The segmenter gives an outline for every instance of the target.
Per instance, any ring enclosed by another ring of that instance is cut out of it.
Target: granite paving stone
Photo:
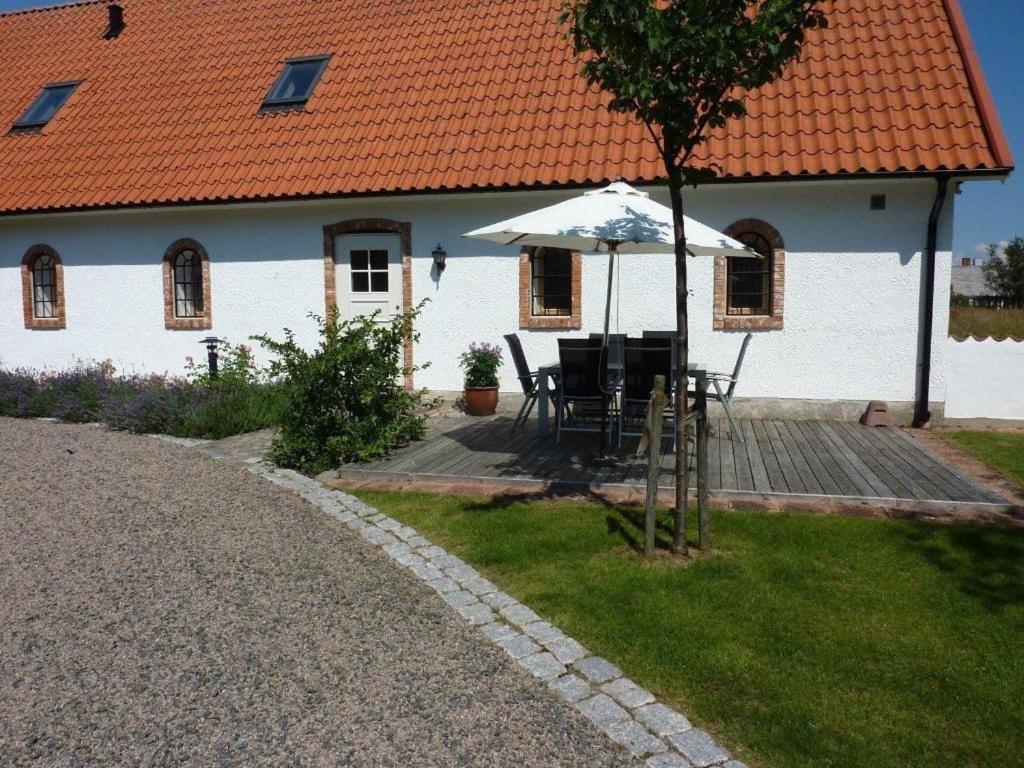
[[[653,703],[638,708],[633,711],[633,716],[656,734],[660,736],[667,736],[689,730],[692,726],[687,718],[674,710],[661,703]]]
[[[574,662],[573,665],[584,678],[595,684],[604,683],[622,676],[622,671],[615,665],[601,657],[589,656]]]
[[[594,692],[591,686],[586,681],[574,674],[569,673],[551,681],[551,685],[558,695],[566,701],[573,703],[592,696]]]
[[[612,739],[621,744],[634,756],[639,757],[666,752],[668,747],[665,743],[653,735],[646,729],[635,721],[630,719],[609,726],[606,731]]]
[[[626,711],[605,694],[598,694],[589,698],[576,702],[575,706],[586,716],[602,728],[606,728],[616,723],[626,720],[629,716]]]
[[[566,673],[566,668],[549,653],[544,651],[517,659],[519,663],[529,670],[537,677],[544,679],[553,679]]]
[[[504,650],[511,656],[517,659],[532,655],[541,652],[542,648],[531,639],[524,635],[516,633],[496,641],[496,644]]]
[[[730,759],[730,754],[709,735],[700,729],[692,728],[686,731],[667,737],[670,743],[697,768],[705,768]]]
[[[628,678],[620,678],[600,685],[601,690],[610,695],[620,703],[628,707],[633,708],[653,703],[656,699],[650,692],[642,688]]]

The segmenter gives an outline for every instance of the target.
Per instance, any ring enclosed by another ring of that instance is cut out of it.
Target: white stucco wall
[[[948,418],[964,419],[977,418],[1024,420],[1024,342],[1007,339],[999,342],[991,338],[978,341],[970,337],[961,342],[949,337],[946,343],[948,362],[948,381],[945,414]]]
[[[309,312],[323,313],[322,225],[350,218],[382,217],[412,222],[414,297],[430,299],[421,320],[416,362],[432,364],[417,375],[416,385],[452,391],[462,386],[456,357],[473,340],[501,341],[502,334],[518,330],[518,249],[458,238],[463,231],[563,199],[573,192],[518,192],[71,214],[0,219],[0,365],[60,368],[79,358],[112,359],[121,369],[179,371],[187,354],[202,356],[199,340],[208,332],[164,331],[160,260],[169,243],[184,236],[199,240],[211,256],[213,334],[238,342],[253,334],[293,327],[302,343],[315,342]],[[914,397],[922,251],[934,182],[917,180],[719,185],[688,192],[686,213],[718,229],[746,216],[765,219],[780,232],[787,246],[784,330],[756,332],[737,396],[910,402]],[[673,328],[673,271],[670,257],[623,256],[611,327],[625,333]],[[40,242],[53,246],[63,258],[68,327],[61,331],[33,331],[23,328],[19,263],[27,247]],[[692,356],[715,369],[730,370],[743,333],[712,331],[712,260],[691,258]],[[583,333],[601,330],[607,256],[583,255]],[[936,306],[932,401],[945,398],[944,363],[948,308],[941,299]],[[558,331],[519,331],[529,360],[534,365],[555,359]],[[936,296],[948,296],[952,215],[950,205],[941,226]],[[449,253],[447,270],[437,280],[429,253],[439,241]],[[881,192],[888,194],[887,211],[869,211],[869,195]],[[510,361],[503,372],[503,389],[518,389]]]

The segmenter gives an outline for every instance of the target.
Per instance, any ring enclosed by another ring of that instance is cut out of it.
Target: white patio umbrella
[[[603,354],[607,355],[611,301],[616,257],[619,247],[625,245],[629,254],[662,254],[675,252],[673,215],[671,209],[650,199],[648,194],[621,182],[614,182],[607,187],[504,221],[466,233],[462,236],[511,245],[545,247],[584,251],[605,251],[609,253],[608,280],[602,342]],[[686,216],[684,220],[688,252],[695,256],[712,255],[759,256],[740,242]],[[607,397],[602,407],[601,456],[603,461],[606,445]]]
[[[673,216],[671,209],[650,199],[648,194],[620,181],[601,189],[591,191],[560,203],[466,233],[462,236],[501,243],[585,251],[609,252],[608,283],[603,338],[607,346],[615,257],[621,245],[630,254],[658,254],[675,253]],[[685,217],[685,229],[688,252],[693,255],[758,256],[753,251],[741,243],[695,220]]]

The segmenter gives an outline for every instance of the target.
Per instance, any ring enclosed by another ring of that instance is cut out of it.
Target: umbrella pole
[[[602,391],[602,411],[600,445],[600,458],[606,458],[607,444],[607,433],[609,414],[609,394],[607,390],[609,351],[609,334],[610,310],[616,254],[616,246],[613,242],[609,248],[607,290],[602,343],[603,372]]]

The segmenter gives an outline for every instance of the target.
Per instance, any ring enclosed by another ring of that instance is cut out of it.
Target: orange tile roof
[[[556,27],[557,0],[124,0],[126,28],[116,39],[104,40],[107,12],[103,2],[0,14],[0,213],[339,195],[600,183],[617,176],[635,182],[660,180],[664,172],[641,126],[603,110],[604,97],[581,81],[576,60]],[[776,83],[750,96],[748,117],[730,124],[702,149],[701,160],[720,164],[725,177],[745,177],[1006,169],[1013,164],[956,0],[835,0],[825,3],[831,26],[813,34],[802,58]],[[327,53],[333,56],[307,107],[296,111],[261,112],[260,105],[287,58]],[[82,79],[82,84],[52,121],[39,132],[6,132],[46,83]]]

